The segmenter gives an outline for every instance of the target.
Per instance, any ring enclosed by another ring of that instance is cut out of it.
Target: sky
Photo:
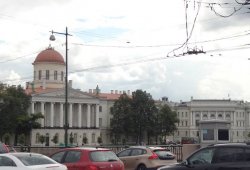
[[[102,92],[108,93],[112,90],[125,91],[133,91],[140,89],[149,93],[157,100],[167,96],[170,101],[190,101],[191,97],[195,99],[226,99],[250,101],[250,9],[250,5],[241,5],[245,0],[173,0],[56,0],[0,0],[0,69],[0,82],[12,85],[21,84],[24,88],[25,82],[32,81],[33,75],[33,62],[38,54],[50,45],[65,57],[65,36],[56,34],[56,41],[50,42],[51,30],[64,33],[68,27],[68,33],[73,36],[68,36],[68,56],[69,80],[73,80],[73,87],[85,91],[93,89],[98,85]]]

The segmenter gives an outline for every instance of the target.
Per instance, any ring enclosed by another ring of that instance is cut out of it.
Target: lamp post
[[[51,33],[53,34],[50,37],[50,39],[51,41],[55,41],[55,37],[54,34],[58,34],[65,35],[66,39],[66,43],[65,47],[66,45],[65,61],[66,68],[65,75],[65,116],[64,114],[65,118],[65,122],[64,125],[65,135],[64,137],[65,147],[69,146],[68,145],[68,130],[69,126],[68,121],[68,36],[73,36],[69,34],[68,35],[68,30],[66,26],[66,32],[64,33],[60,32],[56,32],[52,30]]]

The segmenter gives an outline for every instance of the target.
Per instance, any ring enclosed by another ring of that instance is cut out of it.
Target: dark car
[[[159,168],[158,170],[231,170],[236,169],[243,170],[250,169],[250,145],[248,145],[244,143],[230,143],[228,144],[218,144],[202,148],[192,154],[185,160],[183,162]]]
[[[124,170],[124,165],[122,161],[118,158],[114,152],[108,149],[100,148],[75,147],[77,148],[66,148],[58,151],[51,155],[50,157],[54,160],[58,162],[67,166],[68,170]]]

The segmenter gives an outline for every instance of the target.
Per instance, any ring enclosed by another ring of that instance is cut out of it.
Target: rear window
[[[94,162],[104,162],[115,161],[119,160],[119,159],[114,152],[110,151],[94,151],[90,152],[90,159]]]
[[[155,152],[159,158],[162,159],[171,159],[175,157],[174,154],[166,150],[154,150],[154,154]]]
[[[40,155],[36,155],[28,154],[30,155],[24,154],[26,155],[13,155],[16,157],[26,166],[38,165],[47,164],[54,164],[56,163],[46,157]]]

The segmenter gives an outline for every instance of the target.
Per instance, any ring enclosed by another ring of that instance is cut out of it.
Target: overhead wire
[[[164,57],[158,57],[146,59],[132,61],[126,62],[107,65],[103,65],[90,67],[87,68],[70,71],[69,73],[74,74],[72,73],[77,73],[87,71],[92,71],[100,69],[104,69],[111,68],[115,67],[124,66],[135,64],[139,64],[143,63],[163,60],[168,59],[172,59],[178,57],[183,57],[186,55],[179,54],[179,55],[167,57],[163,56]],[[236,46],[224,48],[213,49],[206,51],[206,54],[209,53],[219,52],[228,51],[242,50],[246,49],[250,49],[250,44],[244,44],[242,45]],[[28,77],[24,77],[20,79],[5,79],[0,81],[0,82],[4,82],[8,81],[12,82],[16,81],[20,81],[30,79],[34,76],[30,76]],[[53,74],[50,74],[50,76],[53,76]],[[44,78],[43,76],[42,78]]]
[[[200,10],[201,5],[200,4],[199,2],[198,5],[198,9],[195,16],[192,26],[191,30],[189,34],[184,43],[180,46],[174,49],[169,52],[168,53],[166,57],[170,57],[169,54],[172,53],[173,53],[174,57],[176,55],[175,52],[175,51],[180,49],[186,45],[190,39],[192,35],[196,21]],[[186,7],[187,9],[187,6]]]

